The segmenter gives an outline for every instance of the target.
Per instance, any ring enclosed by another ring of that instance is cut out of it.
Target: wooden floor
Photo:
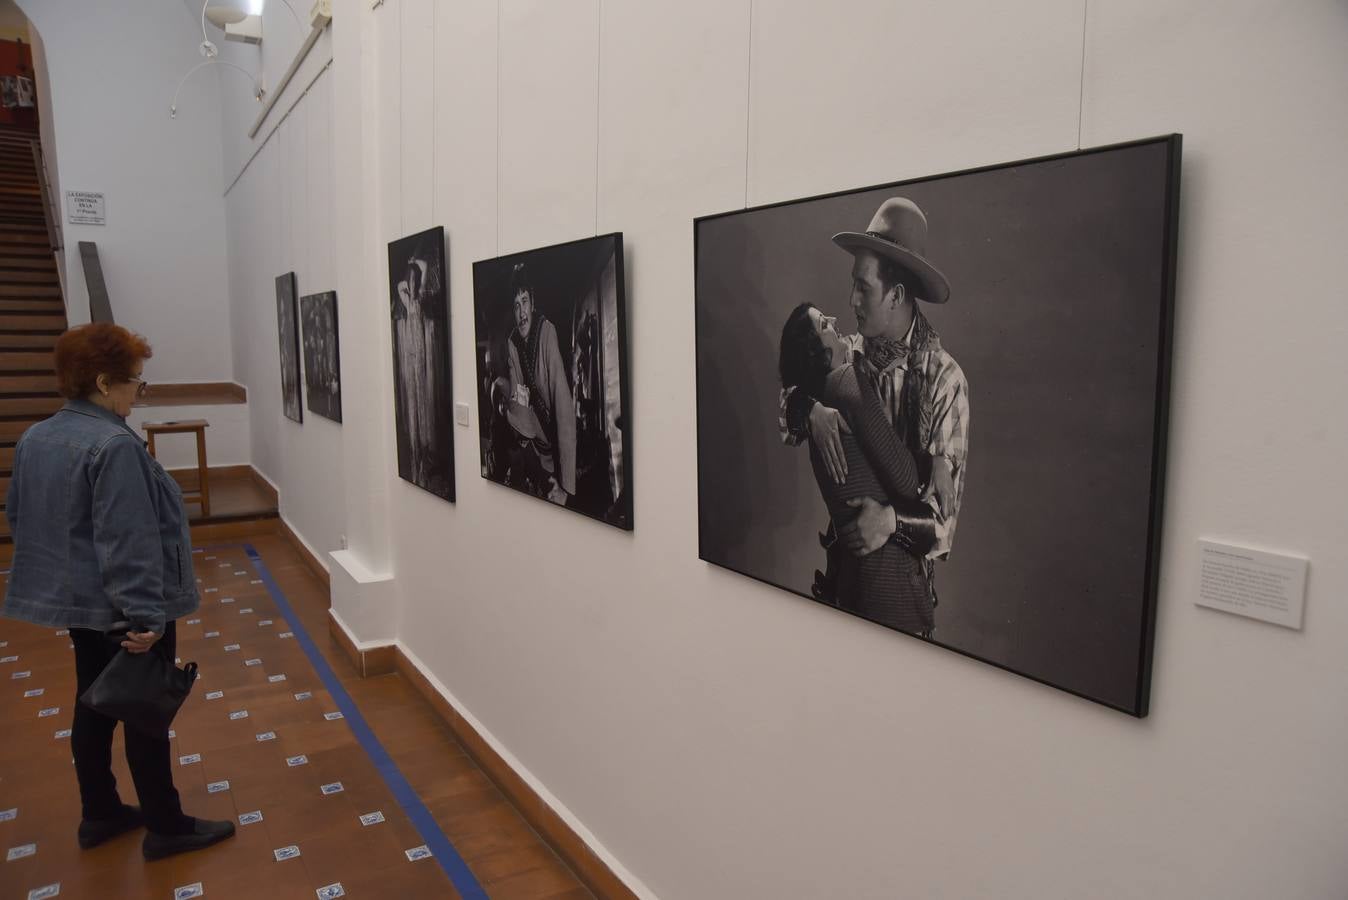
[[[0,618],[0,723],[0,811],[17,810],[0,825],[0,850],[9,855],[32,843],[36,852],[0,864],[0,898],[29,897],[29,892],[59,882],[61,897],[176,897],[176,890],[201,882],[202,897],[313,898],[322,887],[340,883],[346,897],[460,897],[435,858],[411,861],[405,851],[427,843],[398,804],[346,720],[324,717],[338,708],[295,639],[281,636],[299,627],[308,633],[392,760],[430,812],[488,897],[570,900],[592,896],[536,835],[461,748],[429,707],[397,673],[363,680],[327,635],[327,591],[283,538],[270,533],[249,537],[299,621],[287,624],[240,545],[205,548],[194,557],[203,592],[201,611],[179,621],[179,656],[200,663],[201,678],[174,725],[175,779],[188,814],[236,821],[238,836],[206,850],[146,864],[140,853],[142,830],[90,851],[80,851],[75,838],[80,808],[67,737],[74,697],[74,666],[67,635]],[[119,735],[113,758],[124,802],[135,802],[134,789],[121,755]],[[301,851],[297,858],[277,862],[273,851],[294,845]],[[238,826],[239,815],[260,809],[262,822]],[[381,812],[384,822],[362,826],[360,816]],[[339,782],[343,790],[325,795],[320,787]],[[229,786],[210,793],[208,785],[223,781]]]
[[[279,512],[276,492],[258,481],[246,467],[211,468],[208,475],[210,492],[210,516],[204,516],[200,502],[189,500],[185,504],[192,525],[278,517]],[[184,491],[197,491],[199,479],[196,469],[173,469],[170,473]]]

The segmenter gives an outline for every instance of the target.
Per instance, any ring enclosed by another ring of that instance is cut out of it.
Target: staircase
[[[35,166],[31,144],[38,132],[14,126],[0,126],[0,508],[8,491],[17,439],[28,427],[54,413],[64,402],[57,392],[52,353],[56,339],[67,327],[66,314],[45,216],[38,172]],[[7,521],[0,516],[0,548],[12,543]]]

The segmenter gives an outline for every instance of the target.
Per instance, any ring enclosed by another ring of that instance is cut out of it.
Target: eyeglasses
[[[134,377],[127,378],[127,383],[136,383],[137,385],[136,397],[139,398],[143,397],[146,393],[149,386],[149,382],[140,378]]]

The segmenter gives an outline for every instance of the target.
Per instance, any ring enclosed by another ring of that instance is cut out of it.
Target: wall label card
[[[1225,611],[1298,630],[1302,627],[1308,559],[1204,540],[1200,540],[1200,561],[1198,605]]]
[[[68,218],[69,224],[106,225],[106,204],[104,192],[66,191]]]

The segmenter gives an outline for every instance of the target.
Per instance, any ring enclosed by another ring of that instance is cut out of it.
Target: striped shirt
[[[947,559],[951,550],[966,479],[969,423],[968,384],[961,367],[941,345],[939,336],[919,310],[915,312],[914,321],[903,342],[913,348],[877,375],[875,382],[887,417],[893,424],[898,416],[904,384],[910,373],[919,380],[921,412],[918,439],[925,452],[948,463],[952,474],[953,496],[950,500],[951,514],[942,520],[935,497],[928,501],[937,515],[936,544],[927,559]],[[794,429],[788,421],[788,401],[795,388],[782,389],[779,401],[779,427],[784,444],[795,446],[808,439],[808,422],[800,422]],[[864,354],[864,339],[858,334],[844,339],[854,355]],[[869,368],[860,367],[857,374]]]

